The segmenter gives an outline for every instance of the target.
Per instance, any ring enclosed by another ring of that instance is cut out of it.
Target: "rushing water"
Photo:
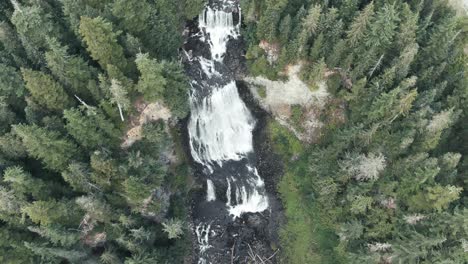
[[[202,42],[208,45],[210,54],[197,56],[191,60],[200,72],[200,77],[193,79],[190,99],[191,115],[188,125],[191,153],[193,160],[202,166],[206,192],[203,199],[197,202],[194,220],[198,244],[199,263],[213,263],[219,254],[226,254],[216,247],[226,247],[226,242],[232,238],[222,236],[238,236],[233,232],[226,232],[227,226],[246,213],[258,213],[267,210],[269,206],[269,200],[265,190],[264,182],[255,168],[255,157],[253,147],[253,131],[256,121],[240,97],[234,79],[223,64],[224,55],[226,54],[228,40],[239,38],[241,17],[238,4],[233,1],[219,1],[217,6],[207,6],[198,19],[199,31],[197,38]],[[234,14],[231,10],[236,10],[237,23],[235,24]]]

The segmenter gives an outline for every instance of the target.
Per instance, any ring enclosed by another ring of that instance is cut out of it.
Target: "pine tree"
[[[45,163],[46,167],[58,171],[64,170],[69,161],[73,159],[79,159],[78,149],[75,144],[64,138],[58,133],[54,131],[49,131],[36,125],[26,125],[22,124],[13,126],[14,131],[21,139],[29,154],[33,157],[40,159]]]
[[[72,94],[88,100],[94,97],[95,100],[100,100],[99,93],[96,81],[94,80],[97,76],[96,69],[92,68],[82,57],[69,54],[67,46],[61,46],[57,40],[53,39],[49,39],[50,50],[45,53],[46,63],[47,61],[47,67],[51,70],[52,74],[56,78],[68,88],[70,93]]]
[[[0,23],[0,42],[2,43],[4,51],[2,52],[7,52],[12,59],[12,63],[10,65],[16,64],[16,65],[21,67],[26,65],[26,54],[21,42],[20,38],[14,28],[8,23],[5,21]]]
[[[448,17],[436,25],[431,32],[427,45],[423,48],[422,57],[420,55],[421,63],[433,65],[437,65],[439,64],[450,55],[450,51],[454,44],[456,39],[459,37],[461,32],[456,29],[456,17]]]
[[[3,176],[3,181],[8,183],[15,192],[16,195],[32,195],[33,198],[37,200],[44,199],[51,195],[47,188],[46,184],[41,180],[33,177],[28,173],[24,171],[21,167],[17,166],[13,166],[6,169]]]
[[[83,107],[87,109],[77,109],[75,108],[64,111],[64,117],[67,121],[66,128],[69,134],[73,136],[81,145],[89,149],[97,148],[100,146],[108,148],[112,148],[118,141],[119,132],[111,122],[105,117],[101,111],[92,107]]]
[[[104,16],[102,8],[103,6],[90,5],[88,0],[58,0],[62,5],[62,10],[68,23],[70,24],[70,30],[72,30],[76,36],[80,36],[79,25],[80,27],[80,21],[82,16],[89,17],[93,17]],[[100,3],[105,4],[108,0],[104,0]]]
[[[153,11],[153,6],[149,4],[146,0],[118,0],[113,3],[112,8],[112,14],[121,19],[122,19],[122,23],[125,29],[131,33],[137,34],[143,32],[147,32],[148,28],[148,21]]]
[[[381,53],[385,51],[392,43],[396,34],[397,25],[400,20],[397,12],[395,4],[386,4],[377,12],[375,20],[371,24],[369,33],[366,37],[365,46],[370,49],[375,49],[377,53]]]
[[[112,103],[117,105],[121,119],[123,122],[125,120],[122,112],[130,107],[130,101],[127,96],[127,92],[125,88],[123,87],[122,86],[120,82],[115,79],[112,79],[111,82],[110,92],[112,96],[111,101]]]
[[[151,55],[159,59],[171,59],[176,57],[178,53],[178,49],[183,45],[183,39],[180,30],[184,23],[183,8],[179,2],[168,0],[161,0],[155,2],[158,13],[154,12],[148,22],[151,26],[147,33],[142,36],[141,38]],[[174,16],[174,14],[182,14],[178,16]]]
[[[312,61],[316,61],[320,58],[322,58],[322,51],[324,44],[324,36],[321,32],[315,39],[313,43],[313,45],[310,51],[310,58]]]
[[[185,0],[184,5],[184,10],[185,18],[189,20],[194,18],[201,13],[205,5],[205,1],[203,0]]]
[[[183,222],[180,220],[174,219],[172,219],[168,221],[164,223],[163,222],[164,229],[162,230],[168,234],[168,238],[171,239],[175,239],[180,238],[180,236],[184,234],[183,227]]]
[[[15,134],[10,132],[11,133],[6,133],[1,136],[0,137],[0,151],[6,158],[15,160],[18,159],[23,158],[27,156],[26,148],[23,145],[21,141]]]
[[[279,28],[279,38],[280,42],[283,46],[287,44],[288,44],[292,29],[292,20],[290,15],[289,14],[281,20]]]
[[[21,197],[17,197],[14,192],[14,191],[6,188],[2,186],[0,186],[0,219],[6,222],[10,222],[9,220],[13,221],[17,221],[20,219],[22,203],[24,203],[24,200],[20,200]]]
[[[319,27],[319,31],[324,34],[324,42],[328,45],[323,45],[322,52],[323,56],[327,55],[332,52],[333,48],[340,40],[342,38],[344,25],[342,19],[339,18],[339,13],[338,9],[334,8],[329,8],[327,13],[321,17],[321,19]]]
[[[351,47],[355,47],[362,42],[369,28],[370,23],[373,18],[374,12],[374,2],[371,2],[366,6],[364,10],[359,13],[353,20],[352,24],[347,32],[347,40]]]
[[[39,5],[34,4],[30,6],[17,5],[11,19],[12,22],[15,26],[17,31],[21,37],[21,41],[26,50],[30,59],[37,63],[41,62],[43,59],[39,49],[47,47],[47,37],[55,37],[59,38],[64,34],[58,24],[54,22],[52,14],[47,12]]]
[[[424,151],[428,151],[434,149],[438,145],[443,131],[450,127],[453,123],[456,117],[456,112],[455,114],[453,107],[452,109],[448,109],[441,112],[432,116],[432,118],[422,132],[422,136],[418,139],[417,143],[420,148]]]
[[[10,125],[14,124],[18,120],[16,115],[5,101],[4,97],[0,97],[0,133],[5,133],[9,131],[10,129]]]
[[[189,100],[188,96],[190,87],[188,78],[184,73],[183,69],[181,65],[173,62],[164,62],[163,67],[163,77],[165,78],[166,82],[165,88],[163,92],[163,96],[164,102],[171,110],[172,115],[178,118],[182,118],[186,117],[189,111]]]
[[[55,224],[61,225],[76,224],[75,220],[78,220],[78,213],[81,213],[75,210],[71,210],[71,204],[66,202],[53,200],[49,200],[45,201],[35,201],[30,204],[25,206],[21,208],[22,212],[26,214],[30,218],[32,222],[39,224],[42,226],[47,226]]]
[[[25,246],[35,254],[41,256],[41,259],[50,263],[59,263],[65,260],[72,263],[78,263],[83,262],[88,255],[88,253],[80,251],[74,250],[68,250],[63,248],[55,247],[49,247],[46,245],[42,245],[26,242],[25,241]]]
[[[75,231],[69,231],[59,227],[51,226],[40,227],[34,226],[28,226],[28,230],[37,234],[51,241],[54,246],[60,246],[68,248],[78,243],[79,241],[80,234]]]
[[[265,39],[269,42],[272,42],[276,40],[277,30],[278,25],[281,19],[281,12],[284,7],[282,3],[278,4],[272,2],[267,5],[264,15],[261,18],[258,24],[257,31],[257,37],[260,39]]]
[[[129,205],[132,207],[132,211],[136,212],[140,212],[142,209],[144,201],[152,196],[152,189],[158,186],[151,186],[143,181],[144,180],[133,176],[126,179],[124,183],[123,183],[125,191],[125,196]]]
[[[34,101],[50,110],[59,111],[66,109],[72,105],[71,99],[65,92],[63,87],[50,76],[42,72],[30,70],[31,69],[21,69],[24,81],[25,81],[26,87],[29,92],[34,100]]]
[[[404,3],[401,16],[402,20],[399,27],[399,31],[396,37],[397,48],[401,50],[405,48],[410,45],[416,44],[416,36],[418,29],[418,21],[419,17],[418,13],[413,13],[410,8],[409,4]]]
[[[383,93],[372,103],[371,107],[368,112],[368,117],[370,121],[375,121],[392,122],[399,117],[403,116],[409,113],[413,105],[414,100],[416,99],[417,93],[416,89],[409,90],[416,82],[415,78],[410,78],[401,82],[399,87],[396,88],[387,93]]]
[[[82,37],[92,58],[98,62],[104,70],[109,65],[113,65],[117,67],[122,71],[125,71],[127,66],[127,61],[124,55],[122,46],[118,43],[117,39],[121,32],[113,32],[113,24],[100,17],[95,18],[81,17],[79,30]]]
[[[107,190],[111,189],[113,183],[118,183],[125,178],[126,175],[124,171],[122,171],[122,167],[119,167],[117,161],[109,156],[109,152],[99,151],[95,151],[91,156],[91,169],[92,167],[91,180],[97,186],[93,186],[93,188],[97,187],[98,189],[103,190]]]
[[[65,171],[62,172],[62,176],[67,183],[76,191],[81,192],[90,192],[94,190],[101,191],[96,185],[92,183],[90,169],[86,164],[77,162],[72,162]]]
[[[167,82],[163,75],[163,71],[164,65],[158,62],[154,59],[150,59],[149,54],[141,54],[141,53],[137,55],[136,63],[141,75],[137,86],[137,90],[143,94],[145,99],[149,101],[155,101],[161,98],[163,92],[167,83]]]
[[[0,228],[0,235],[2,238],[0,241],[0,261],[4,263],[20,264],[21,263],[31,263],[40,262],[40,259],[35,256],[29,249],[24,246],[24,243],[32,240],[29,232],[22,231],[20,228],[8,227],[4,225]],[[20,221],[18,219],[17,223]]]
[[[308,42],[311,36],[316,33],[316,31],[318,28],[319,23],[321,14],[321,6],[317,5],[310,7],[308,14],[304,19],[302,23],[302,28],[300,33],[298,37],[299,49],[299,53],[302,54],[308,49]]]
[[[22,98],[25,94],[25,89],[23,81],[19,72],[14,68],[4,64],[0,62],[0,97],[4,97],[7,103],[16,106],[20,106],[24,103]]]
[[[80,207],[89,215],[91,219],[104,223],[110,222],[110,221],[114,220],[114,216],[111,207],[103,200],[97,197],[93,196],[81,196],[76,199],[76,204]]]

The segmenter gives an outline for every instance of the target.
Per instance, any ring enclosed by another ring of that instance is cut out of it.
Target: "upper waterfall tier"
[[[224,55],[226,51],[226,45],[229,37],[237,38],[239,34],[239,26],[234,24],[233,12],[226,12],[218,10],[214,10],[208,7],[204,11],[199,18],[199,25],[200,29],[204,30],[205,36],[209,38],[209,42],[211,49],[212,60],[222,61]]]

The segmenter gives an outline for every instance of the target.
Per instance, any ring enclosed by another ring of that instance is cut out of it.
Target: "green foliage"
[[[269,122],[268,131],[273,149],[281,159],[285,173],[277,186],[285,207],[285,222],[280,229],[280,261],[286,263],[382,263],[391,261],[405,263],[466,263],[467,212],[466,207],[467,134],[466,19],[446,5],[446,1],[360,1],[242,0],[243,38],[248,48],[246,56],[249,73],[277,80],[286,65],[301,62],[304,79],[313,89],[319,81],[333,86],[325,113],[317,113],[324,125],[310,144],[299,140],[286,128],[274,122]],[[131,129],[138,121],[140,101],[134,102],[142,93],[147,101],[159,100],[172,111],[171,120],[187,117],[189,81],[178,61],[178,53],[183,43],[186,20],[196,18],[207,1],[199,0],[124,1],[120,0],[14,0],[0,2],[0,235],[0,263],[181,263],[191,244],[180,220],[187,215],[186,201],[190,183],[180,144],[181,133],[174,128],[174,122],[159,121],[143,125],[142,139],[122,149],[122,131]],[[262,40],[279,47],[279,60],[270,62],[259,45]],[[175,139],[179,160],[177,164],[165,164]],[[293,107],[293,118],[296,123],[305,121],[299,107]],[[343,122],[336,123],[332,110],[335,105],[343,112]]]
[[[170,108],[173,115],[178,118],[183,118],[187,116],[189,111],[189,101],[188,97],[189,91],[189,81],[187,77],[184,73],[181,65],[174,63],[167,63],[167,62],[163,64],[163,76],[166,80],[166,84],[165,88],[163,92],[163,98],[166,105]]]
[[[57,82],[53,80],[51,76],[42,72],[30,70],[31,69],[22,69],[22,73],[27,89],[31,95],[34,100],[39,104],[51,110],[60,111],[67,108],[72,105],[71,99],[69,97],[65,92],[63,87]]]
[[[264,86],[257,86],[256,89],[257,87],[257,92],[261,98],[266,98],[267,96],[266,87]]]
[[[56,78],[68,88],[70,93],[72,93],[86,99],[94,98],[96,100],[100,99],[99,93],[96,82],[94,79],[96,75],[96,70],[90,66],[88,64],[82,57],[75,55],[70,55],[67,46],[62,46],[55,40],[49,39],[50,50],[44,54],[45,55],[47,66],[51,71],[55,78]]]
[[[143,94],[145,99],[149,101],[154,101],[160,98],[166,86],[167,82],[163,75],[164,64],[159,63],[153,59],[149,59],[149,54],[143,54],[139,53],[137,56],[136,63],[141,75],[140,79],[137,86],[137,90]]]
[[[185,10],[184,8],[185,17],[188,19],[192,19],[199,15],[202,11],[205,5],[206,1],[204,0],[185,0]]]
[[[60,201],[50,200],[45,201],[36,201],[22,208],[22,212],[24,212],[33,222],[41,225],[42,226],[48,226],[54,224],[62,224],[73,223],[76,219],[74,214],[79,213],[70,209],[70,204]]]
[[[4,97],[9,104],[13,105],[17,105],[24,95],[25,93],[25,89],[23,81],[21,76],[15,68],[9,66],[4,64],[0,64],[0,97]]]
[[[356,16],[351,24],[347,33],[347,41],[352,47],[356,47],[358,43],[360,43],[364,38],[367,31],[372,18],[374,14],[374,2],[371,2]]]
[[[269,130],[270,136],[273,142],[274,149],[284,157],[290,157],[295,155],[299,155],[303,151],[303,147],[300,141],[291,133],[287,129],[283,127],[279,124],[272,121],[269,125]]]
[[[118,107],[122,122],[123,120],[124,122],[123,110],[125,110],[129,108],[131,104],[130,100],[128,97],[128,92],[126,88],[127,87],[122,86],[121,82],[115,79],[112,79],[111,82],[110,90],[111,98],[111,102],[114,104]]]
[[[62,248],[52,247],[25,242],[25,247],[32,251],[35,255],[41,256],[41,259],[50,263],[59,263],[60,260],[66,260],[72,262],[78,262],[82,261],[87,257],[88,253],[75,250],[67,250]]]
[[[77,243],[79,239],[79,234],[74,231],[67,231],[54,227],[46,226],[48,227],[40,227],[30,226],[29,225],[28,230],[48,239],[56,246],[70,247]]]
[[[183,223],[181,220],[175,219],[171,219],[163,224],[164,229],[162,230],[167,233],[169,239],[177,239],[181,237],[184,233],[183,228]]]
[[[313,88],[319,82],[327,83],[331,96],[319,119],[325,124],[312,144],[299,141],[288,129],[274,122],[268,125],[269,136],[275,152],[283,158],[284,174],[278,185],[285,208],[286,221],[280,233],[284,263],[445,263],[463,263],[467,261],[460,234],[467,234],[466,229],[459,228],[460,210],[466,211],[466,158],[466,144],[462,144],[466,126],[461,119],[466,118],[466,49],[465,18],[457,15],[444,1],[336,1],[241,1],[245,16],[246,56],[250,76],[262,75],[271,79],[288,64],[302,64],[301,78]],[[281,51],[277,62],[268,62],[259,45],[262,40],[278,43]],[[335,124],[327,109],[339,104],[345,112],[344,123]],[[292,106],[291,124],[301,122],[300,108]],[[324,226],[329,226],[328,245],[320,240]],[[339,241],[334,240],[333,233],[339,237]]]
[[[13,126],[14,131],[21,139],[26,149],[31,156],[42,160],[48,168],[59,171],[65,168],[71,159],[80,159],[77,147],[75,144],[64,138],[58,133],[54,131],[49,131],[36,125],[26,125],[22,124]]]
[[[89,149],[92,149],[101,146],[107,147],[115,145],[118,141],[119,132],[115,127],[113,123],[106,118],[104,114],[97,109],[90,107],[82,107],[85,109],[78,109],[74,108],[64,111],[64,117],[67,121],[66,128],[69,134],[78,142],[83,146]]]
[[[94,60],[98,61],[103,69],[107,69],[108,65],[113,65],[124,71],[127,66],[127,62],[123,52],[122,46],[118,43],[117,38],[121,32],[113,32],[113,24],[100,17],[95,18],[83,17],[82,16],[79,29],[82,37],[87,46],[87,49]]]
[[[47,37],[54,37],[61,38],[62,31],[57,21],[54,21],[53,14],[44,9],[41,5],[36,3],[29,6],[20,6],[16,8],[11,18],[12,23],[14,24],[18,33],[21,37],[21,41],[28,56],[33,62],[38,63],[43,61],[43,54],[40,53],[39,49],[47,46]]]
[[[3,181],[9,184],[14,191],[17,195],[31,195],[35,200],[45,199],[52,194],[47,190],[46,185],[42,180],[33,178],[30,174],[24,171],[23,168],[16,166],[7,168],[4,172],[3,177]]]
[[[188,99],[189,82],[181,65],[177,62],[179,49],[183,43],[183,31],[186,18],[192,18],[199,14],[205,4],[204,0],[176,2],[167,0],[155,1],[73,0],[14,0],[0,2],[0,238],[0,263],[99,263],[153,263],[157,262],[180,263],[189,248],[187,238],[170,241],[162,230],[162,225],[172,217],[185,217],[187,202],[179,193],[187,193],[187,170],[175,170],[187,164],[169,165],[163,164],[175,138],[168,135],[175,125],[161,122],[145,124],[142,138],[130,146],[122,147],[124,131],[129,131],[138,123],[139,109],[132,109],[132,105],[141,106],[140,92],[146,101],[158,100],[170,109],[173,119],[185,117],[189,112]],[[178,214],[168,215],[169,208]],[[172,203],[176,195],[180,201]]]
[[[112,9],[112,13],[117,17],[122,19],[122,24],[127,31],[135,33],[146,32],[148,25],[148,21],[151,15],[152,7],[146,0],[118,0],[113,3]]]
[[[157,122],[146,123],[143,127],[143,135],[148,142],[154,143],[157,145],[163,147],[168,145],[169,139],[166,129],[165,123],[162,121],[155,121]]]
[[[143,201],[152,195],[151,193],[152,191],[152,187],[144,182],[142,180],[132,176],[131,176],[124,182],[124,186],[127,200],[129,204],[137,211],[143,206]]]

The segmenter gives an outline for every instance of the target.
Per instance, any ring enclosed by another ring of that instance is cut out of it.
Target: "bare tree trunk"
[[[377,70],[381,63],[383,58],[384,58],[384,54],[383,53],[375,65],[372,69],[369,74],[369,77],[371,77],[375,71],[376,70]]]
[[[18,0],[10,0],[11,3],[16,11],[21,12],[22,12],[21,8],[18,2],[16,1]]]
[[[84,102],[81,98],[76,95],[73,96],[80,102],[80,103],[86,107],[89,107],[89,105]]]
[[[122,109],[119,103],[118,106],[118,107],[120,115],[122,121],[125,121],[123,114]]]

